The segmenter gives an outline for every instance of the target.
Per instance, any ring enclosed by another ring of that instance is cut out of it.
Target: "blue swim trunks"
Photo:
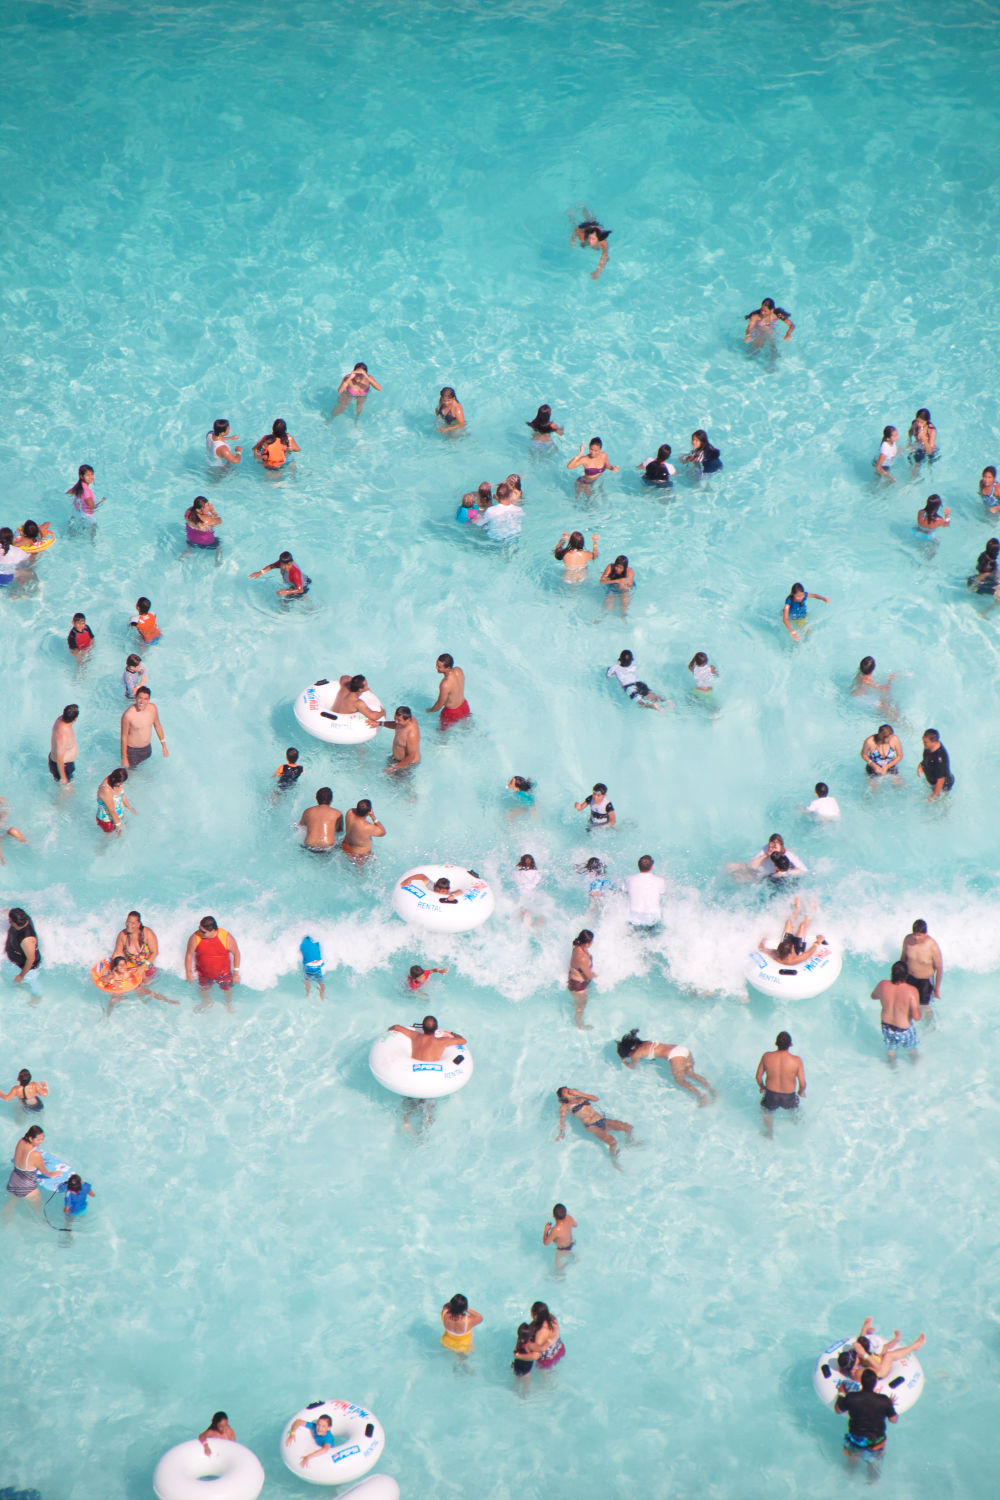
[[[918,1038],[915,1024],[911,1022],[908,1028],[902,1029],[894,1027],[883,1022],[882,1027],[883,1038],[887,1049],[891,1050],[897,1048],[911,1049],[918,1047]]]

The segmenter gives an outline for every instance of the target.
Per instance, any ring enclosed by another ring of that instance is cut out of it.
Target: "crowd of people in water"
[[[153,755],[153,739],[168,758],[167,735],[148,680],[149,660],[163,635],[151,597],[140,593],[126,625],[134,648],[124,655],[118,763],[96,783],[92,815],[102,835],[120,836],[133,809],[126,790],[130,778]],[[918,1056],[919,1026],[940,994],[944,959],[923,918],[902,941],[900,956],[872,991],[888,1061]],[[901,1347],[896,1337],[873,1353],[868,1323],[840,1364],[844,1384],[837,1406],[849,1415],[848,1449],[880,1452],[894,1410],[854,1399],[873,1396],[875,1380],[924,1341]],[[93,976],[112,1013],[127,997],[179,1005],[153,985],[166,983],[156,932],[132,909]],[[304,849],[366,862],[387,832],[367,796],[343,812],[333,805],[333,789],[321,785],[298,819]],[[217,994],[229,1010],[242,976],[239,942],[213,915],[204,915],[193,929],[181,957],[185,981],[198,989],[198,1010],[210,1008]],[[627,924],[639,933],[657,931],[668,886],[646,853],[623,883],[608,874],[608,857],[594,854],[578,867],[588,908],[596,912],[618,891],[627,899]],[[412,707],[400,703],[390,716],[362,672],[340,676],[332,712],[357,716],[392,734],[386,773],[412,773],[422,760],[420,722]],[[518,473],[495,484],[485,480],[462,496],[455,520],[497,543],[511,543],[520,533],[524,493]],[[806,1093],[805,1066],[784,1029],[761,1055],[754,1074],[767,1135],[781,1111],[794,1115]],[[662,1062],[673,1085],[705,1108],[717,1095],[686,1043],[644,1039],[634,1027],[615,1044],[623,1067]],[[511,1371],[523,1395],[535,1370],[552,1371],[566,1354],[557,1317],[539,1300],[516,1332]],[[559,1141],[571,1120],[606,1147],[615,1164],[635,1128],[605,1111],[598,1094],[564,1084],[556,1089]],[[0,527],[0,588],[26,590],[56,536],[51,523],[27,519],[16,529]],[[40,1210],[46,1182],[59,1176],[43,1152],[44,1130],[33,1122],[15,1148],[5,1215],[21,1200]],[[43,948],[33,919],[22,907],[9,909],[4,958],[35,1004],[41,997]],[[745,862],[730,867],[732,876],[787,890],[808,871],[777,832]],[[778,939],[760,938],[761,953],[788,967],[807,962],[826,939],[809,931],[815,917],[796,896]],[[442,732],[471,717],[463,671],[449,652],[436,657],[437,692],[423,713],[438,716]],[[64,792],[72,790],[77,767],[79,704],[66,703],[51,727],[47,771]],[[596,977],[593,929],[584,926],[572,941],[566,980],[574,1024],[585,1031],[589,989]],[[859,750],[867,779],[900,785],[905,746],[888,721],[870,732]],[[465,1367],[482,1315],[458,1292],[441,1307],[441,1344]],[[631,650],[625,648],[605,671],[632,703],[663,714],[677,704],[646,682]],[[579,584],[600,559],[600,534],[566,530],[552,550],[568,584]],[[182,515],[186,548],[219,554],[222,516],[211,499],[197,494]],[[956,781],[938,730],[927,728],[915,774],[924,780],[930,801],[948,795]],[[920,407],[907,430],[906,455],[914,479],[926,475],[941,456],[930,410]],[[627,554],[619,553],[600,572],[605,607],[625,623],[637,577]],[[755,349],[794,332],[792,317],[769,296],[745,317],[745,341]],[[360,419],[369,396],[383,388],[360,360],[340,380],[332,416]],[[541,1233],[561,1279],[573,1262],[578,1222],[560,1202]],[[281,576],[277,595],[286,606],[308,595],[312,579],[286,548],[248,577]],[[540,897],[545,874],[527,851],[512,871],[522,921],[545,924]],[[205,434],[205,460],[213,479],[243,463],[245,449],[222,417]],[[278,473],[301,451],[284,420],[278,418],[250,449],[264,470]],[[619,471],[595,434],[565,464],[582,490]],[[84,462],[70,490],[74,525],[92,534],[107,497],[96,497],[94,467]],[[607,836],[617,824],[609,785],[599,781],[573,803],[591,833]],[[797,645],[808,628],[810,601],[831,602],[796,580],[775,616]],[[462,1038],[429,1016],[418,1028],[394,1027],[410,1038],[412,1057],[431,1059]],[[721,451],[699,427],[678,462],[695,478],[723,472]],[[669,441],[634,466],[646,488],[669,492],[678,476]],[[967,587],[1000,603],[1000,539],[992,538],[979,557]],[[609,230],[587,213],[572,229],[571,244],[597,254],[596,280],[609,265]],[[49,1087],[23,1067],[2,1099],[35,1116],[44,1109]],[[874,657],[864,657],[851,692],[875,698],[878,711],[892,715],[892,674],[880,684]],[[306,995],[325,1000],[325,965],[320,942],[305,935],[299,949]],[[437,430],[448,439],[463,431],[468,419],[454,387],[445,385],[433,410]],[[888,424],[872,461],[877,483],[895,483],[900,429]],[[720,670],[700,648],[686,665],[695,699],[712,697]],[[275,799],[296,788],[305,771],[299,747],[289,745],[273,776]],[[545,402],[526,423],[532,445],[550,446],[566,432]],[[75,611],[65,640],[77,662],[86,660],[98,637],[84,613]],[[83,1214],[95,1190],[77,1173],[61,1185],[67,1224]],[[517,773],[508,780],[511,819],[536,813],[535,783]],[[916,514],[917,529],[927,534],[949,526],[951,513],[932,492]],[[819,821],[835,820],[841,811],[826,782],[818,782],[806,812]],[[988,515],[1000,513],[997,470],[984,468],[978,489]],[[22,845],[27,839],[0,799],[0,864],[5,836]],[[225,1413],[218,1412],[198,1440],[236,1440]],[[409,992],[448,970],[415,963],[405,978]],[[464,894],[444,881],[433,884],[451,902]],[[402,1125],[414,1129],[414,1101],[406,1101]],[[317,1453],[329,1437],[316,1423]]]

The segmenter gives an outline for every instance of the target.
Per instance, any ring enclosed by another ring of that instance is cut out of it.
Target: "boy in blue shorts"
[[[300,944],[306,998],[310,996],[311,982],[316,982],[321,1002],[325,999],[325,985],[324,978],[325,966],[319,941],[307,935]]]

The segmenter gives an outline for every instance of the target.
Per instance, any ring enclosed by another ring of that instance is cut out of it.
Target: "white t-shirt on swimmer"
[[[640,679],[634,662],[629,667],[618,663],[608,668],[606,674],[607,678],[615,677],[624,689],[633,685]]]
[[[492,506],[488,509],[481,523],[483,531],[492,539],[503,539],[520,533],[522,522],[522,512],[520,508],[512,504],[499,503]]]
[[[671,462],[664,460],[664,467],[670,476],[675,476],[677,472],[676,468]],[[646,469],[652,464],[658,461],[654,455],[644,460],[642,467]]]
[[[628,921],[633,925],[652,926],[661,920],[660,902],[666,891],[666,880],[652,872],[640,872],[628,877],[625,882],[629,903]]]
[[[371,712],[381,716],[385,715],[383,707],[371,689],[366,689],[358,695],[360,702],[364,703]]]
[[[880,445],[879,452],[879,456],[883,458],[888,466],[895,458],[897,454],[898,445],[884,440]]]
[[[840,817],[839,803],[832,796],[828,795],[824,797],[817,797],[806,808],[807,812],[825,820],[833,820]]]

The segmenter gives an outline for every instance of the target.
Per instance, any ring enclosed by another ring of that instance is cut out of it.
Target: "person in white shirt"
[[[639,702],[641,706],[664,712],[660,705],[666,700],[670,708],[674,707],[673,703],[652,692],[648,685],[640,680],[632,652],[627,649],[621,652],[617,663],[606,670],[606,677],[616,679],[631,700]]]
[[[479,523],[484,533],[492,540],[505,540],[519,535],[521,529],[523,513],[510,486],[504,482],[497,486],[495,503],[484,512]]]
[[[730,875],[739,880],[769,879],[775,882],[807,873],[807,867],[794,853],[786,848],[782,835],[774,833],[770,837],[766,846],[748,862],[732,864],[728,867]]]
[[[837,820],[840,816],[839,804],[829,793],[829,789],[826,783],[820,782],[815,784],[815,799],[807,806],[806,811],[823,820]]]
[[[627,877],[625,882],[629,903],[628,921],[634,927],[654,927],[661,921],[661,900],[666,892],[666,882],[662,877],[653,873],[654,861],[651,855],[644,855],[638,859],[638,873]]]

